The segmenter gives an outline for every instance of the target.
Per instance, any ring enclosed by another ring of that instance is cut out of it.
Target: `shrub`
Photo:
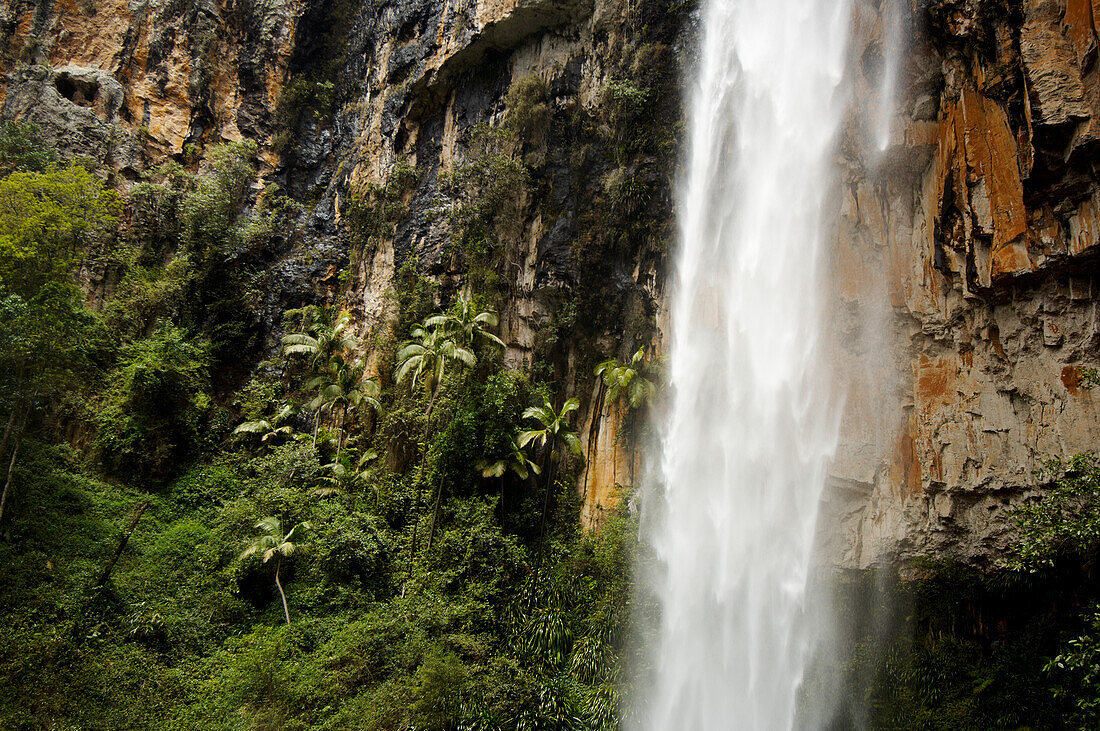
[[[105,465],[112,471],[130,476],[163,477],[193,456],[200,441],[201,431],[210,403],[208,395],[208,347],[203,341],[193,341],[179,328],[166,324],[150,338],[137,341],[123,348],[119,366],[112,375],[112,384],[98,420],[98,444]]]
[[[14,172],[43,172],[58,159],[55,150],[42,144],[41,131],[33,122],[8,121],[0,124],[0,179]]]

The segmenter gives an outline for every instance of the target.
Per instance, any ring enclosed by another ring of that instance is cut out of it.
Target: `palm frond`
[[[262,419],[255,421],[242,423],[235,428],[233,434],[261,434],[272,431],[272,425],[267,421]]]
[[[517,436],[517,442],[520,447],[525,447],[533,441],[538,440],[542,443],[545,443],[547,435],[545,430],[529,430],[521,432]]]
[[[281,533],[281,521],[277,518],[273,516],[268,516],[258,521],[254,526],[270,534]]]

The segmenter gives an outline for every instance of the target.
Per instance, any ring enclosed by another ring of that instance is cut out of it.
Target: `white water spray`
[[[641,702],[644,727],[655,730],[780,729],[821,725],[825,720],[796,716],[799,690],[828,618],[808,597],[818,504],[836,443],[837,421],[819,341],[822,315],[821,272],[828,239],[825,211],[834,181],[832,162],[845,102],[841,89],[845,74],[850,4],[845,0],[706,0],[696,85],[689,100],[690,135],[680,203],[681,243],[673,305],[669,378],[672,388],[671,410],[663,435],[664,490],[649,534],[659,566],[654,588],[662,611],[654,649],[655,685]]]

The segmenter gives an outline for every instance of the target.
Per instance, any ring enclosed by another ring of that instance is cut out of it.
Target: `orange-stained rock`
[[[609,511],[618,505],[621,489],[636,482],[640,475],[640,457],[637,449],[632,449],[631,444],[632,435],[625,429],[627,414],[622,403],[609,403],[600,398],[599,389],[595,387],[591,400],[593,404],[582,427],[578,432],[582,439],[586,463],[578,482],[577,488],[582,498],[581,523],[586,530],[597,530]],[[630,465],[633,457],[635,464]]]
[[[1096,31],[1094,23],[1092,0],[1066,0],[1066,6],[1063,21],[1077,54],[1078,63],[1082,69],[1087,68],[1095,58],[1097,43]]]
[[[934,409],[956,404],[958,397],[956,382],[958,375],[958,362],[952,357],[931,358],[922,354],[915,365],[916,401],[918,412],[927,413]]]

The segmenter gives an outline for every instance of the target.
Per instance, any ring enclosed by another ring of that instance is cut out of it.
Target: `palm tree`
[[[491,311],[478,311],[472,300],[460,296],[451,313],[433,315],[424,321],[425,326],[439,329],[447,335],[453,338],[464,347],[474,349],[478,344],[486,343],[505,348],[505,343],[497,336],[489,332],[486,328],[495,328],[499,321],[497,314]]]
[[[329,474],[324,477],[325,484],[313,490],[313,494],[319,497],[324,497],[344,493],[350,488],[365,484],[368,472],[367,467],[371,461],[377,459],[378,453],[374,450],[369,450],[364,453],[357,460],[348,452],[354,453],[354,450],[349,450],[334,461],[323,467]]]
[[[659,375],[660,359],[646,360],[644,345],[635,352],[629,363],[625,364],[613,358],[601,362],[594,371],[594,375],[601,380],[609,398],[613,401],[625,400],[630,411],[631,445],[631,484],[635,482],[635,471],[637,435],[637,412],[647,404],[655,395],[657,391],[656,381]]]
[[[306,315],[312,316],[312,322],[306,327],[304,321],[302,331],[289,334],[282,338],[284,355],[304,355],[308,357],[311,369],[316,370],[326,367],[332,358],[356,347],[358,342],[350,332],[350,315],[346,312],[337,313],[335,308],[322,307],[305,309]]]
[[[646,360],[644,346],[636,351],[628,365],[613,358],[603,361],[596,367],[594,374],[599,377],[607,388],[609,397],[615,401],[625,396],[630,408],[638,409],[650,400],[656,393],[656,381],[660,363],[656,360]]]
[[[233,435],[259,435],[261,444],[265,445],[274,439],[293,434],[293,427],[288,424],[280,425],[280,422],[297,413],[298,408],[290,404],[284,404],[282,409],[269,421],[263,418],[253,421],[245,422],[237,426],[233,431]]]
[[[364,378],[365,366],[361,359],[353,363],[346,363],[340,355],[335,355],[332,359],[326,372],[319,375],[310,381],[307,387],[319,389],[317,396],[307,404],[307,408],[318,412],[318,420],[321,411],[327,408],[331,414],[338,407],[342,410],[337,426],[338,431],[342,434],[344,422],[349,408],[355,408],[364,403],[375,413],[381,413],[380,387],[376,378]],[[342,448],[344,440],[342,436],[338,436],[337,459]]]
[[[284,533],[281,520],[270,515],[257,522],[255,527],[262,530],[264,534],[260,536],[240,555],[239,560],[243,560],[255,554],[261,554],[264,565],[273,557],[277,558],[274,580],[281,597],[287,624],[290,625],[289,613],[285,594],[279,579],[282,558],[291,556],[302,544],[311,528],[309,522],[303,522],[296,525],[288,532]]]
[[[533,442],[548,450],[548,462],[538,560],[536,570],[540,567],[545,539],[550,491],[553,484],[555,465],[558,457],[557,450],[559,446],[563,446],[577,456],[583,456],[583,450],[580,439],[567,423],[567,415],[580,407],[577,398],[571,398],[566,401],[560,411],[555,410],[548,396],[542,406],[532,406],[523,411],[523,418],[536,420],[541,428],[523,431],[517,437],[517,445],[522,448]]]
[[[480,463],[481,475],[485,478],[496,477],[500,479],[500,487],[501,523],[503,527],[504,517],[504,477],[508,471],[512,471],[522,480],[527,480],[531,474],[538,475],[541,471],[537,464],[529,458],[524,449],[517,443],[515,438],[509,438],[504,457],[492,462],[486,460]]]
[[[430,395],[425,417],[429,417],[442,384],[448,363],[455,363],[472,367],[476,364],[477,360],[473,352],[440,328],[431,328],[425,324],[415,326],[411,332],[411,339],[405,343],[397,355],[398,366],[395,372],[395,381],[400,383],[410,379],[414,387],[421,381]]]

